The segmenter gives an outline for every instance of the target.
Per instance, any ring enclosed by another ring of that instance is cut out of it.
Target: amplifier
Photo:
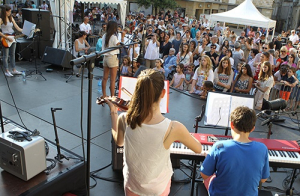
[[[112,146],[112,169],[115,171],[122,171],[123,167],[123,149],[124,151],[123,147],[121,147],[117,146],[113,138],[112,137],[112,142],[111,140]]]
[[[46,163],[45,140],[39,136],[31,136],[28,138],[23,140],[21,139],[16,139],[11,133],[21,132],[26,133],[22,129],[16,128],[0,135],[0,167],[4,170],[20,178],[25,181],[27,181],[38,174],[45,170],[47,166]]]

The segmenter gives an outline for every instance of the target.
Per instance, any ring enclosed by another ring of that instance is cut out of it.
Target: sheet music
[[[126,89],[129,93],[133,94],[134,92],[137,81],[137,78],[127,77],[121,76],[120,80],[119,89],[119,97],[127,101],[131,99],[127,94],[122,91],[122,87]],[[169,81],[165,81],[165,85],[164,88],[166,91],[165,95],[162,99],[160,103],[160,109],[162,113],[167,113],[169,112],[168,108],[169,92]]]
[[[250,99],[252,98],[234,96],[233,97],[232,95],[231,102],[231,106],[230,111],[232,111],[236,108],[240,106],[246,106],[251,109],[255,109],[254,108],[254,99],[251,100],[253,100],[253,101],[249,100]]]
[[[35,28],[36,28],[36,24],[30,22],[26,20],[25,19],[22,31],[22,35],[23,34],[29,37],[31,36],[32,38]]]
[[[207,125],[226,127],[230,127],[230,115],[232,111],[236,108],[240,106],[246,106],[253,110],[254,106],[254,98],[252,97],[246,97],[235,95],[220,93],[213,92],[209,92],[208,94],[206,106],[205,119],[204,124]]]
[[[205,121],[205,125],[222,126],[226,127],[228,126],[229,116],[230,115],[229,110],[230,112],[231,95],[212,93],[209,92],[207,99]]]

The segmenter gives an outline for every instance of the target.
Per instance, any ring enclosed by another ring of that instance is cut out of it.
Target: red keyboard
[[[300,168],[300,149],[298,144],[296,141],[292,141],[272,139],[253,138],[249,138],[250,140],[259,142],[263,143],[267,146],[269,155],[269,160],[270,166],[275,167],[296,168]],[[202,145],[202,153],[198,154],[187,148],[186,146],[179,142],[174,142],[171,146],[170,150],[171,150],[171,158],[188,159],[204,161],[205,157],[203,153],[209,153],[212,146],[215,142],[223,140],[229,140],[233,138],[230,136],[197,133],[191,133]]]

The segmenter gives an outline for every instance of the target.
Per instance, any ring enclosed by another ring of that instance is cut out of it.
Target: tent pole
[[[225,20],[223,23],[223,35],[225,35]]]
[[[268,26],[267,31],[265,39],[265,42],[268,42],[269,31],[269,27]]]

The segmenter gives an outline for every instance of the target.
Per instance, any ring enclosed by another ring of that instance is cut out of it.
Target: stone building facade
[[[231,10],[243,2],[245,0],[175,0],[180,7],[179,9],[183,15],[188,13],[188,16],[194,16],[198,19],[199,19],[201,15],[209,15],[215,13],[219,13]],[[254,4],[261,13],[267,17],[271,17],[272,16],[273,6],[273,1],[275,0],[252,0]],[[134,3],[134,0],[128,0],[128,6],[129,4],[128,13],[129,11],[131,2],[132,3]],[[154,14],[154,10],[153,9],[152,14]],[[166,11],[168,10],[167,8]]]
[[[298,29],[300,25],[300,1],[298,0],[274,0],[273,10],[272,19],[276,20],[277,21],[276,30],[278,31],[292,29]]]

